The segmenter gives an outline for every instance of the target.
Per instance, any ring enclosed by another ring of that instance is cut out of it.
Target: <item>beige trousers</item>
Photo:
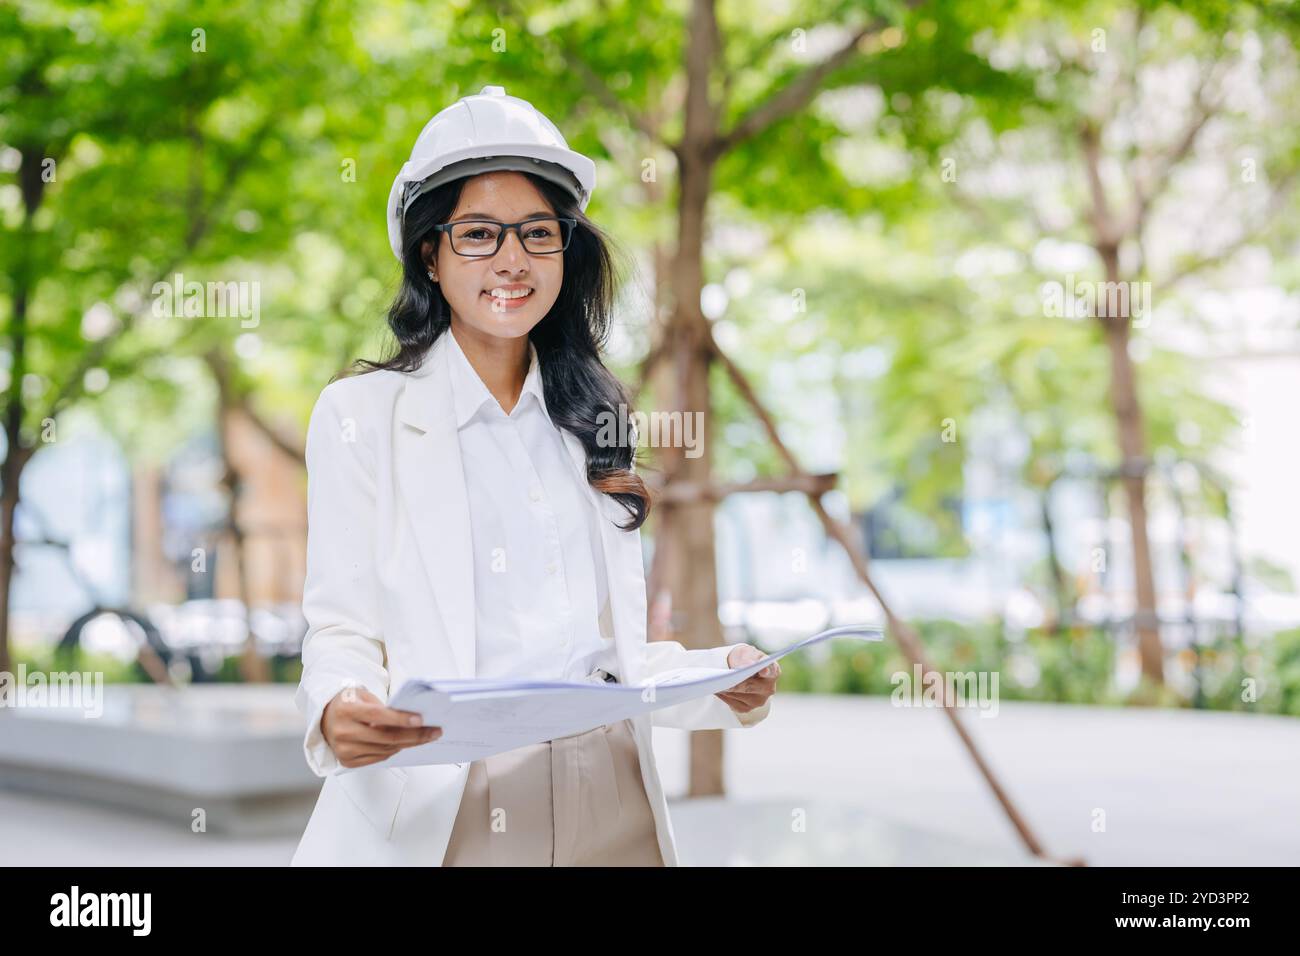
[[[637,747],[629,719],[585,732],[511,750],[471,763],[469,775],[444,859],[443,866],[663,866],[653,816],[641,777]]]

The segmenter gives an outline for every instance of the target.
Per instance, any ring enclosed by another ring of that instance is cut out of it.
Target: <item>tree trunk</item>
[[[20,475],[27,457],[11,436],[9,448],[2,470],[3,489],[0,493],[0,673],[13,673],[10,645],[10,597],[15,568],[14,537],[14,520],[19,498],[18,492]]]
[[[258,652],[255,635],[251,626],[251,589],[248,574],[247,540],[240,514],[240,506],[242,479],[231,448],[231,418],[241,410],[241,401],[234,393],[225,356],[219,349],[214,349],[206,354],[206,360],[217,384],[218,402],[216,410],[218,443],[223,467],[221,482],[227,493],[228,504],[227,529],[237,570],[237,586],[246,628],[246,637],[240,661],[240,672],[244,681],[250,683],[264,683],[269,681],[271,676],[268,662]]]
[[[1040,500],[1040,513],[1044,535],[1050,582],[1055,602],[1056,611],[1055,620],[1052,624],[1052,632],[1058,636],[1064,633],[1073,620],[1073,603],[1068,595],[1064,574],[1056,554],[1056,534],[1051,512],[1051,493],[1054,486],[1050,481],[1041,491]]]
[[[22,395],[22,379],[25,352],[26,290],[21,288],[15,296],[13,321],[11,382],[6,404],[4,426],[7,444],[6,457],[0,468],[0,672],[13,673],[10,649],[10,596],[15,567],[15,516],[19,500],[20,476],[30,454],[21,444],[21,426],[25,410]]]
[[[679,165],[678,232],[671,279],[672,308],[666,356],[678,373],[670,407],[683,413],[683,432],[687,416],[702,412],[703,426],[697,457],[686,457],[684,448],[669,448],[668,454],[677,479],[704,485],[710,481],[712,410],[708,376],[713,352],[707,347],[707,322],[699,307],[703,281],[703,252],[707,202],[711,188],[717,122],[716,107],[710,102],[710,79],[717,53],[717,30],[711,1],[695,2],[692,8],[686,69],[689,83],[686,96],[683,135],[677,151]],[[668,569],[676,636],[686,648],[706,649],[723,644],[718,608],[713,502],[706,500],[674,506],[668,521],[674,551]],[[691,732],[689,797],[723,794],[723,734],[719,729]]]
[[[666,524],[673,548],[666,570],[672,597],[672,620],[677,633],[672,636],[689,648],[713,648],[724,643],[718,615],[714,502],[707,499],[672,506]],[[708,429],[712,419],[708,386],[709,360],[695,341],[688,339],[675,345],[684,358],[686,376],[684,413],[689,415],[702,410],[706,434],[700,437],[702,454],[693,458],[682,455],[683,448],[671,450],[679,459],[675,480],[706,485],[710,480],[711,462]],[[691,733],[689,796],[722,794],[724,790],[722,770],[723,732],[714,730]]]
[[[20,482],[22,473],[36,449],[21,445],[21,422],[25,411],[19,384],[17,394],[10,394],[5,423],[7,446],[6,458],[0,468],[0,672],[13,673],[10,643],[10,598],[16,566],[15,545],[15,517],[20,498]],[[15,349],[15,370],[21,365],[20,352]]]
[[[23,394],[23,383],[27,370],[26,355],[27,321],[34,284],[30,256],[33,220],[42,201],[46,185],[42,173],[42,160],[50,155],[50,149],[29,144],[20,149],[21,159],[19,178],[24,209],[19,252],[12,277],[13,303],[9,325],[10,381],[5,405],[3,425],[7,441],[6,456],[0,468],[0,613],[0,672],[13,673],[10,645],[10,599],[15,566],[15,516],[20,497],[20,477],[35,450],[22,445],[22,426],[27,409]],[[40,85],[40,81],[28,77],[24,81]]]
[[[1121,471],[1129,518],[1136,597],[1134,621],[1142,674],[1157,685],[1163,684],[1163,651],[1156,613],[1156,597],[1148,534],[1147,513],[1145,497],[1147,459],[1144,420],[1136,385],[1136,370],[1129,354],[1130,328],[1129,310],[1123,307],[1121,315],[1107,315],[1108,296],[1098,294],[1098,314],[1107,342],[1111,368],[1110,390],[1122,460]],[[1118,283],[1119,277],[1117,249],[1103,255],[1107,282]],[[1121,298],[1120,303],[1128,304],[1126,298]]]

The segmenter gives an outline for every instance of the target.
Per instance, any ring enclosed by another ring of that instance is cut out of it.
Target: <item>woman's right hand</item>
[[[417,713],[388,708],[365,688],[346,688],[329,701],[321,715],[321,733],[343,767],[361,767],[384,760],[403,748],[427,743],[441,736],[442,728],[419,726],[422,719]]]

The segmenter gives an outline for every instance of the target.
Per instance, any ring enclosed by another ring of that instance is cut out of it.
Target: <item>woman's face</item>
[[[508,232],[495,255],[468,258],[453,251],[448,233],[437,232],[438,246],[426,240],[421,249],[451,309],[453,319],[483,334],[504,338],[524,337],[548,312],[558,297],[563,277],[563,253],[532,255],[525,250],[515,229]],[[539,215],[556,215],[554,208],[521,172],[503,171],[479,174],[466,182],[449,220],[484,219],[513,223]],[[490,294],[495,290],[517,291],[523,287],[532,291],[524,298],[506,298]]]

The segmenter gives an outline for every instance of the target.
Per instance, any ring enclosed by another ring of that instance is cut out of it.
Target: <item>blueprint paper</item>
[[[584,732],[600,726],[728,690],[785,655],[836,636],[877,642],[884,637],[881,627],[854,625],[826,630],[792,644],[753,663],[734,669],[683,667],[651,675],[640,685],[500,679],[457,679],[407,680],[388,702],[389,708],[420,713],[425,726],[441,726],[443,735],[432,742],[401,749],[391,757],[370,766],[412,766],[470,762],[519,747]]]

